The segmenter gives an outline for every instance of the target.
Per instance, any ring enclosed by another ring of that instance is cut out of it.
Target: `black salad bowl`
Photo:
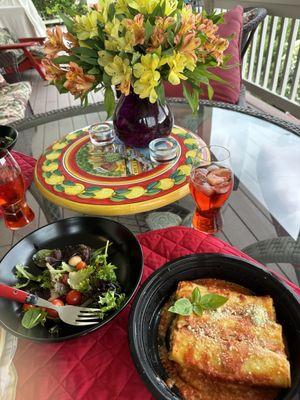
[[[20,304],[0,297],[0,325],[16,336],[23,338],[44,342],[53,342],[77,337],[96,330],[117,316],[122,309],[128,304],[139,284],[143,270],[143,257],[140,244],[133,234],[124,225],[108,219],[96,217],[75,217],[59,221],[43,227],[29,234],[16,244],[4,257],[0,263],[0,282],[13,286],[16,281],[13,272],[15,264],[22,264],[30,266],[32,270],[37,269],[32,262],[32,255],[41,248],[62,248],[68,245],[85,244],[95,249],[102,247],[108,239],[112,244],[109,249],[109,259],[118,267],[116,271],[117,277],[126,295],[126,300],[120,309],[114,311],[97,324],[89,326],[78,327],[59,322],[58,336],[54,336],[49,333],[49,328],[53,321],[46,322],[45,327],[40,325],[31,329],[24,329],[21,324],[21,308]]]
[[[166,264],[155,272],[143,283],[136,296],[132,306],[129,324],[129,342],[131,354],[137,370],[150,392],[159,400],[177,400],[181,398],[176,388],[170,389],[165,382],[167,376],[160,362],[158,351],[158,327],[161,308],[175,290],[179,281],[206,278],[212,278],[225,280],[239,284],[249,289],[256,295],[269,295],[273,298],[277,316],[277,321],[283,326],[283,333],[287,341],[289,360],[291,365],[292,383],[291,388],[281,391],[277,400],[298,400],[300,391],[300,304],[297,297],[280,281],[271,273],[256,265],[237,257],[214,254],[195,254],[176,259]]]
[[[18,134],[17,130],[10,126],[4,125],[0,125],[0,151],[4,149],[9,150],[11,150],[17,142]],[[7,137],[11,139],[8,144],[7,144],[3,146],[2,143],[2,139],[4,139]]]

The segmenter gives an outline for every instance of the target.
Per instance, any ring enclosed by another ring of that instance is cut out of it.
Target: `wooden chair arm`
[[[21,43],[30,41],[31,42],[39,42],[37,43],[43,44],[46,38],[47,37],[28,37],[30,38],[26,37],[28,38],[18,38],[19,42],[21,42]]]
[[[28,47],[36,45],[36,42],[26,42],[22,43],[16,43],[4,45],[0,45],[0,51],[8,50],[23,49],[23,50],[27,48]]]

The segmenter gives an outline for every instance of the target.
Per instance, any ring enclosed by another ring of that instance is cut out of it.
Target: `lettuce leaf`
[[[90,288],[90,284],[89,279],[90,275],[94,272],[94,268],[91,266],[87,266],[89,267],[76,271],[70,272],[69,274],[68,283],[72,289],[73,289],[77,290],[81,292],[85,292],[89,290]]]
[[[16,277],[19,281],[15,286],[17,288],[21,288],[25,287],[32,281],[38,282],[40,281],[40,277],[34,275],[29,272],[27,266],[21,264],[17,264],[15,267],[15,271],[14,273]]]
[[[99,318],[102,319],[104,318],[106,312],[119,308],[125,299],[125,294],[119,294],[114,291],[108,291],[102,295],[100,296],[99,297],[99,302],[98,300],[99,306],[99,310],[100,310],[99,314]]]
[[[116,282],[117,280],[116,274],[115,271],[117,268],[116,266],[110,263],[108,263],[100,267],[100,268],[97,272],[97,277],[99,280],[103,280],[107,281]]]
[[[55,268],[50,264],[47,261],[46,266],[50,274],[50,277],[51,281],[53,284],[58,281],[63,274],[67,272],[71,272],[74,271],[74,267],[72,267],[68,264],[64,262],[63,261],[59,267],[60,268]]]

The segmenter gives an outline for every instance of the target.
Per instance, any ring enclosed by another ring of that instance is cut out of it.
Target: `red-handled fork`
[[[0,297],[6,298],[20,303],[26,303],[31,304],[42,307],[53,309],[58,313],[60,319],[66,323],[72,325],[80,326],[91,325],[99,323],[99,309],[93,308],[88,308],[68,305],[62,306],[56,306],[50,302],[39,297],[33,294],[28,293],[19,289],[11,287],[0,282]]]

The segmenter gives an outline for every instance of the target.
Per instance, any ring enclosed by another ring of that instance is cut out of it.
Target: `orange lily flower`
[[[45,69],[46,78],[48,81],[52,81],[55,82],[59,80],[66,74],[66,71],[62,70],[59,66],[53,63],[50,58],[45,58],[42,60],[42,64]]]
[[[142,14],[141,14],[137,14],[134,18],[133,20],[129,19],[124,19],[123,23],[126,28],[134,34],[135,41],[134,45],[141,44],[143,44],[145,39],[144,17]]]
[[[60,26],[57,26],[52,29],[53,30],[49,29],[47,31],[47,39],[44,46],[44,50],[47,56],[54,57],[58,52],[62,51],[66,51],[68,50],[64,43],[63,38],[63,34],[62,30]]]
[[[80,97],[83,98],[92,88],[94,84],[95,80],[95,76],[91,75],[88,75],[84,73],[82,68],[78,66],[75,62],[70,62],[69,66],[71,66],[69,70],[66,74],[66,81],[63,86],[69,91],[76,97]]]

